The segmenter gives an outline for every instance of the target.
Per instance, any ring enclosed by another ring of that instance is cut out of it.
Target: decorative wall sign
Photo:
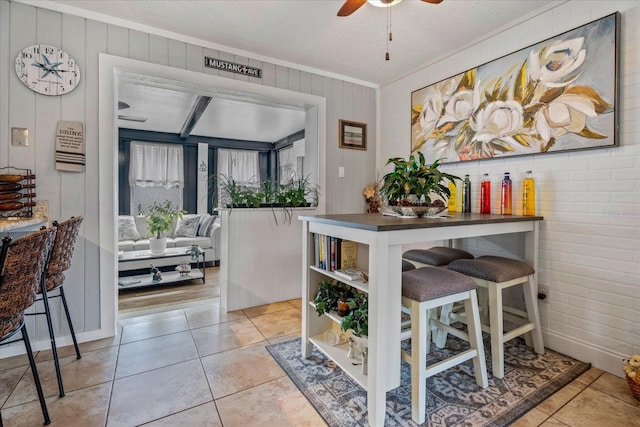
[[[416,91],[411,95],[411,152],[422,151],[430,162],[436,159],[449,162],[485,159],[509,156],[617,146],[619,125],[617,106],[618,83],[619,13],[615,13]]]
[[[262,77],[262,70],[258,68],[252,67],[246,65],[230,62],[223,60],[218,59],[204,56],[204,66],[209,68],[213,68],[229,72],[241,74],[246,75],[251,77],[260,78]]]
[[[55,157],[57,170],[76,172],[84,172],[85,158],[85,148],[83,130],[83,125],[81,122],[59,121],[57,125],[56,136],[56,153]]]
[[[364,123],[352,122],[354,121],[339,120],[339,148],[345,148],[363,150],[367,149],[366,142],[367,144],[367,125]]]

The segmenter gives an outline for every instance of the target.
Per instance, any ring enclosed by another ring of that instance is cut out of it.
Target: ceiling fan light
[[[398,4],[398,3],[403,0],[367,0],[368,3],[374,6],[379,7],[389,7]]]

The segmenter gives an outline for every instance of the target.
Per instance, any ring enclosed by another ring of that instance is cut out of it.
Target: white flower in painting
[[[570,40],[552,42],[544,46],[539,51],[531,51],[529,59],[529,70],[530,76],[534,81],[538,81],[549,87],[561,87],[569,84],[579,77],[579,74],[571,78],[564,80],[567,76],[583,64],[586,56],[586,51],[583,47],[584,41],[584,37],[580,37]]]
[[[423,104],[419,120],[422,133],[428,138],[438,122],[438,120],[442,114],[444,106],[440,92],[430,90],[427,95]]]
[[[458,92],[451,97],[445,107],[445,112],[443,116],[438,122],[438,126],[448,122],[460,122],[469,119],[479,104],[479,94],[476,88],[473,90],[463,90]]]
[[[536,129],[544,142],[548,142],[551,137],[556,137],[567,132],[579,133],[585,128],[587,117],[596,117],[597,115],[594,104],[588,99],[579,95],[569,94],[565,94],[560,96],[550,103],[544,106],[537,111],[535,115],[535,123]]]
[[[446,159],[449,161],[456,161],[460,160],[455,148],[453,140],[445,138],[441,138],[433,144],[433,148],[435,152],[435,159]]]
[[[504,139],[513,135],[522,129],[523,121],[523,109],[520,103],[513,101],[495,101],[488,104],[486,107],[479,111],[475,118],[475,122],[471,122],[476,132],[473,141],[488,142],[494,139]],[[507,142],[515,144],[515,141],[508,140]]]
[[[444,101],[448,100],[455,92],[458,88],[463,77],[463,73],[458,75],[450,78],[435,84],[434,88],[440,95]]]

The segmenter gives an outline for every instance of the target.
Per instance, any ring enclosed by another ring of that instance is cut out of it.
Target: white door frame
[[[306,126],[305,139],[308,145],[316,145],[317,150],[311,150],[312,162],[317,165],[317,172],[311,176],[312,181],[316,181],[321,188],[326,188],[325,162],[326,152],[326,99],[323,97],[196,72],[100,53],[99,58],[99,130],[98,153],[100,161],[99,174],[99,234],[100,322],[100,330],[91,336],[98,338],[113,336],[116,330],[118,306],[117,271],[117,245],[115,229],[117,229],[118,169],[117,91],[119,82],[131,79],[143,79],[149,82],[173,81],[178,89],[210,93],[219,96],[242,98],[248,101],[291,106],[306,110]],[[319,200],[318,213],[325,213],[326,197],[325,192],[321,192]]]

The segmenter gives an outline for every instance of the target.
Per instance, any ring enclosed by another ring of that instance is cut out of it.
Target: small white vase
[[[150,238],[149,241],[149,246],[152,254],[161,254],[165,252],[167,243],[167,237],[163,237],[159,239],[155,238]]]

